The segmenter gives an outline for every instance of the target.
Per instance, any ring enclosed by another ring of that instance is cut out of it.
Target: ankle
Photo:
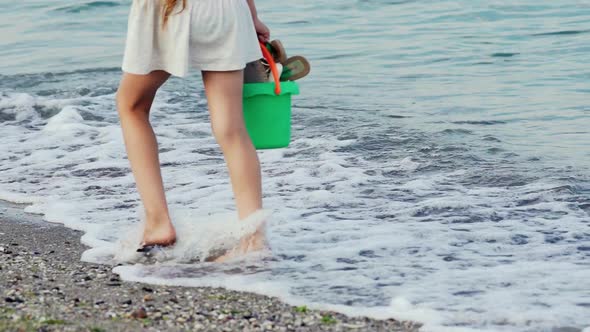
[[[167,211],[150,212],[146,211],[145,214],[145,222],[147,226],[160,226],[164,225],[172,223],[171,222],[171,220]]]
[[[246,208],[238,208],[238,218],[240,221],[246,219],[262,209],[262,204],[261,200],[256,201],[258,202],[253,202],[249,203],[250,207]],[[257,195],[254,193],[248,195],[252,196]]]

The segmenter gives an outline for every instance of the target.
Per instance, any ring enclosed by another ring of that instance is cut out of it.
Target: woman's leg
[[[243,71],[218,72],[204,71],[203,77],[209,108],[213,133],[223,152],[228,167],[238,212],[239,219],[243,219],[262,207],[260,166],[257,154],[245,127],[243,115],[242,95],[243,83]]]
[[[158,147],[155,135],[149,120],[151,106],[158,88],[167,80],[170,75],[163,71],[155,71],[146,75],[124,74],[117,92],[117,106],[127,152],[138,190],[144,206],[146,218],[143,239],[145,245],[159,244],[164,245],[169,245],[175,242],[176,236],[175,231],[170,219],[164,191],[158,154]]]
[[[242,94],[243,84],[243,71],[219,72],[203,71],[203,77],[211,118],[211,124],[214,135],[223,152],[229,171],[239,217],[240,221],[254,212],[262,208],[262,198],[260,166],[257,154],[245,127],[243,116]],[[252,251],[261,250],[265,245],[264,229],[260,228],[257,232],[252,235],[242,238],[237,246],[222,256],[215,259],[218,263]]]

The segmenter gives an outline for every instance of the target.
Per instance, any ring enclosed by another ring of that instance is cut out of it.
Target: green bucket
[[[243,95],[243,104],[245,124],[252,141],[256,149],[270,149],[288,147],[291,136],[291,96],[299,93],[299,87],[295,82],[291,81],[280,82],[280,95],[275,93],[275,82],[261,83],[252,83],[244,84]]]

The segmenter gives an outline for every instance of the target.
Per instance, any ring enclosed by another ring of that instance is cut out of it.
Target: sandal
[[[284,64],[287,60],[288,59],[287,54],[280,40],[274,40],[267,44],[267,47],[273,56],[276,62],[279,63]]]
[[[308,61],[304,57],[300,56],[294,56],[287,59],[283,65],[283,72],[280,78],[281,81],[293,81],[297,80],[306,76],[310,73],[310,65]]]

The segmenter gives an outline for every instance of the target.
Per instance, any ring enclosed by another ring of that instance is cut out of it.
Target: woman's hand
[[[270,31],[268,27],[261,21],[257,18],[255,20],[254,18],[254,23],[256,32],[260,41],[265,43],[269,41],[270,37]]]

